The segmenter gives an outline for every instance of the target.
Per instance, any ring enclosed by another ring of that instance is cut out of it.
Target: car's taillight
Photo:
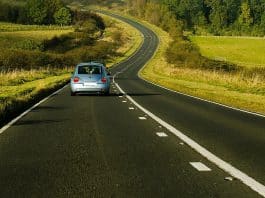
[[[73,82],[75,83],[79,82],[79,78],[78,77],[74,77]]]
[[[107,81],[107,80],[104,76],[101,80],[102,83],[106,83]]]

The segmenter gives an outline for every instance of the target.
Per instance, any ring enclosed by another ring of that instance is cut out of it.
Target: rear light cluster
[[[78,77],[74,77],[73,82],[75,83],[79,82],[80,79]]]
[[[104,76],[101,80],[102,83],[106,83],[107,81],[107,80]]]

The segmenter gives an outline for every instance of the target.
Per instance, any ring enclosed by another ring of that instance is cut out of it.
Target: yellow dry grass
[[[13,38],[11,37],[21,38],[25,38],[39,40],[50,39],[54,37],[55,36],[59,36],[65,34],[67,34],[74,31],[73,29],[65,29],[67,30],[61,29],[57,29],[59,30],[43,30],[27,31],[23,31],[5,32],[0,32],[0,36],[2,37],[6,37]]]

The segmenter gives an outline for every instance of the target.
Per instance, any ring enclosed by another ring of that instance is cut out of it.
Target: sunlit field
[[[12,49],[20,48],[26,43],[30,40],[37,42],[41,42],[45,39],[50,39],[54,37],[54,36],[58,36],[69,33],[74,31],[72,27],[70,26],[65,27],[55,26],[47,26],[27,25],[23,25],[8,23],[0,23],[0,49],[3,48],[1,49],[8,48],[6,49],[14,48]]]
[[[226,61],[230,62],[235,63],[241,66],[252,67],[265,67],[265,38],[245,37],[226,37],[204,36],[191,36],[190,38],[192,42],[196,43],[199,47],[202,54],[203,55],[212,59]]]
[[[205,70],[181,67],[177,67],[176,65],[168,64],[165,57],[166,50],[171,41],[171,40],[168,34],[155,26],[147,24],[146,25],[152,28],[160,38],[160,45],[154,57],[140,73],[142,77],[150,81],[180,92],[213,101],[235,107],[265,114],[265,82],[262,76],[258,75],[245,76],[243,72],[231,73]],[[261,52],[257,52],[256,56]],[[258,42],[262,42],[260,39]]]
[[[0,32],[9,32],[26,31],[32,31],[49,30],[71,30],[72,28],[71,26],[67,26],[49,25],[26,25],[3,22],[0,22]]]

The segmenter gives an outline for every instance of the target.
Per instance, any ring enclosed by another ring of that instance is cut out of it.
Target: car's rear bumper
[[[98,84],[95,86],[86,86],[82,83],[78,84],[79,83],[71,83],[71,90],[73,93],[88,92],[96,93],[97,92],[108,92],[110,87],[108,84]]]

